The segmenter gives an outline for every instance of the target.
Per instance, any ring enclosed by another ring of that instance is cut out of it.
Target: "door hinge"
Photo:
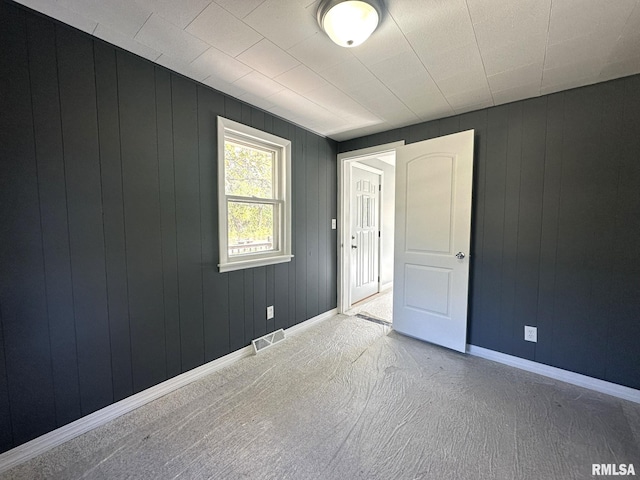
[[[378,232],[379,235],[378,235],[380,239],[381,235],[381,231]]]
[[[378,187],[379,187],[379,191],[381,191],[381,184],[379,184]]]

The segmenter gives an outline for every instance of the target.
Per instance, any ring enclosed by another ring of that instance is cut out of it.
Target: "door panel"
[[[407,250],[414,251],[425,251],[447,253],[451,253],[451,208],[453,192],[453,176],[455,165],[455,157],[431,155],[427,157],[419,157],[408,162],[406,175],[407,185],[406,191],[407,195],[405,218]],[[424,188],[425,185],[435,185],[435,188]],[[410,221],[410,219],[420,219],[420,221]]]
[[[449,317],[449,306],[451,282],[451,270],[447,269],[407,264],[405,267],[405,307],[428,313]]]
[[[466,348],[466,343],[472,173],[473,169],[473,146],[474,132],[471,130],[397,148],[396,162],[396,236],[394,262],[395,273],[393,319],[394,329],[401,333],[463,352]],[[455,255],[459,252],[465,255],[460,258]]]
[[[352,170],[351,179],[352,183],[351,194],[351,203],[352,207],[351,216],[352,226],[351,250],[351,302],[354,303],[378,292],[379,288],[379,197],[380,175],[358,167],[354,164]]]

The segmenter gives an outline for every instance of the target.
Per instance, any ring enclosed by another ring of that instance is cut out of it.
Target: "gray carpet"
[[[463,355],[398,335],[381,325],[341,314],[254,357],[250,357],[175,392],[3,474],[2,478],[21,479],[242,479],[568,479],[591,478],[591,463],[634,463],[640,469],[640,405],[627,402],[474,357]]]

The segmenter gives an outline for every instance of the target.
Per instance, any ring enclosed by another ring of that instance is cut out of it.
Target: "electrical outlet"
[[[537,342],[537,327],[528,326],[524,326],[524,337],[525,341],[533,342]]]
[[[274,317],[274,306],[268,306],[267,309],[267,320],[273,319]]]
[[[332,219],[331,222],[331,227],[334,231],[337,227],[337,221],[336,219]]]

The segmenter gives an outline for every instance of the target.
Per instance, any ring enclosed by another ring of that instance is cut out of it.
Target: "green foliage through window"
[[[272,250],[274,247],[273,243],[274,233],[274,210],[275,206],[271,204],[249,203],[244,203],[229,201],[228,206],[229,238],[229,254],[233,255],[259,251]]]
[[[231,200],[227,201],[228,227],[228,251],[230,256],[256,252],[272,250],[278,248],[273,243],[275,235],[274,209],[279,207],[272,203],[260,202],[260,200],[273,199],[275,192],[274,169],[276,160],[274,152],[267,149],[261,149],[230,141],[225,141],[225,191],[226,195],[237,197],[245,197],[248,201],[237,201]]]
[[[273,198],[273,186],[274,152],[258,149],[227,141],[225,145],[225,189],[227,195],[264,198]]]

